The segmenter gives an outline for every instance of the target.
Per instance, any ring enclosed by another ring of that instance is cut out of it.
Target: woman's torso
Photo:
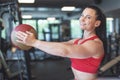
[[[71,61],[73,66],[71,66],[72,67],[72,71],[73,71],[75,78],[75,80],[96,80],[96,71],[97,71],[98,67],[102,59],[102,56],[99,58],[98,57],[96,58],[94,56],[90,58],[87,59],[85,59],[85,62],[87,62],[87,60],[90,61],[90,65],[91,65],[91,63],[93,63],[93,66],[97,66],[96,68],[96,70],[94,70],[94,67],[93,67],[93,70],[91,70],[92,68],[89,68],[89,62],[88,62],[88,67],[86,67],[86,64],[84,64],[84,66],[83,65],[82,66],[80,66],[81,68],[84,68],[84,69],[82,69],[80,71],[79,66],[77,66],[76,64],[83,64],[83,63],[80,62],[80,63],[79,63],[79,61],[82,61],[82,59],[79,60],[79,59],[77,60],[77,59],[71,59]],[[80,42],[80,44],[82,44],[87,41],[87,40],[83,40],[81,39],[74,44],[78,44]],[[88,40],[93,40],[96,39],[97,37],[93,37],[93,38],[88,39]],[[94,60],[99,60],[95,62],[96,65],[94,65]],[[85,70],[85,68],[89,70]],[[91,62],[91,59],[93,62]],[[75,67],[74,67],[74,64],[75,64]],[[99,63],[97,64],[97,62]],[[82,70],[84,70],[82,71]],[[91,66],[90,66],[91,67]],[[93,72],[92,72],[93,71]]]
[[[74,76],[74,80],[96,80],[96,74],[87,73],[85,72],[79,71],[73,68],[72,69]]]

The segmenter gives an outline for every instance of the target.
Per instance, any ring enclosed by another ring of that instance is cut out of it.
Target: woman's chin
[[[84,30],[86,28],[82,26],[82,27],[79,28],[82,30]]]

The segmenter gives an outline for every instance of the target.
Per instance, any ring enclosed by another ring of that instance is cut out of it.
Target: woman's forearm
[[[36,40],[32,46],[46,52],[53,55],[59,56],[66,57],[66,56],[68,53],[69,52],[67,48],[65,47],[69,45],[68,44],[60,42],[61,43],[55,42],[48,42]]]

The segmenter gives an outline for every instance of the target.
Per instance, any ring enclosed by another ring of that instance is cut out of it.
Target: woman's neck
[[[96,35],[95,31],[84,31],[83,36],[84,39],[88,38],[92,36],[95,36]]]

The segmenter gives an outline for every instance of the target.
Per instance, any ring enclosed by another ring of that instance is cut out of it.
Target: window
[[[77,38],[82,36],[82,30],[80,29],[80,25],[79,20],[71,20],[71,38]]]
[[[113,20],[115,19],[111,18],[107,18],[106,23],[107,24],[106,27],[107,31],[107,35],[109,35],[112,31],[113,33]]]

